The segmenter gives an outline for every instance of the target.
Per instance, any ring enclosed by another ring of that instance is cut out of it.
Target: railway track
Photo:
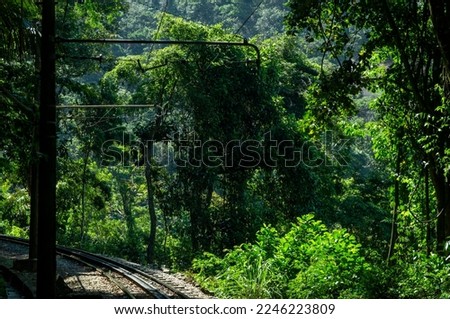
[[[191,298],[186,290],[179,285],[169,282],[162,273],[155,272],[151,275],[148,271],[144,271],[134,264],[120,261],[107,257],[76,249],[59,246],[57,246],[57,254],[61,257],[81,264],[87,267],[94,269],[109,280],[112,284],[116,286],[129,298],[136,298],[136,294],[132,292],[122,280],[118,280],[117,275],[119,275],[140,288],[149,298],[158,299],[187,299]],[[28,246],[28,241],[23,239],[0,235],[0,240],[25,246]]]

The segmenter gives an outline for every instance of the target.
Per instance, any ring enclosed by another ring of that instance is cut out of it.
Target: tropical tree
[[[25,188],[32,201],[28,202],[30,210],[30,248],[29,252],[30,258],[36,258],[36,244],[37,190],[37,104],[38,95],[36,78],[39,62],[38,46],[39,30],[37,22],[39,15],[38,9],[33,1],[23,1],[7,0],[0,3],[0,102],[2,106],[0,110],[0,121],[6,125],[0,145],[2,152],[2,158],[6,159],[0,166],[0,171],[5,167],[14,167],[18,178],[16,186]]]
[[[367,87],[382,94],[374,107],[389,135],[389,145],[402,145],[393,151],[398,153],[399,164],[406,162],[409,168],[429,178],[435,190],[430,193],[436,206],[434,217],[427,218],[425,211],[422,218],[428,224],[436,220],[436,235],[438,251],[442,252],[446,239],[450,234],[450,198],[448,142],[449,131],[448,102],[448,46],[442,41],[450,29],[448,23],[448,8],[444,1],[342,1],[337,2],[323,1],[302,1],[292,0],[287,3],[291,10],[286,20],[292,33],[303,33],[308,40],[317,42],[317,46],[324,56],[330,55],[336,62],[331,70],[323,69],[318,83],[311,90],[312,101],[311,108],[317,118],[329,122],[336,120],[336,116],[354,114],[357,110],[350,97]],[[397,194],[394,210],[394,222],[401,209],[400,199]],[[397,232],[395,224],[392,235],[394,245]],[[397,181],[402,176],[396,175]]]

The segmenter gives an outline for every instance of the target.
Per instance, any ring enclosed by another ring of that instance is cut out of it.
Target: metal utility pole
[[[55,63],[56,59],[55,48],[55,0],[42,0],[42,29],[40,83],[40,108],[39,131],[38,206],[38,251],[36,292],[37,298],[54,298],[56,285],[56,116],[55,77]]]

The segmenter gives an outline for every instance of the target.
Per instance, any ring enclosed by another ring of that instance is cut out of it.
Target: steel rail
[[[79,251],[88,256],[91,256],[101,261],[109,263],[115,265],[124,269],[130,272],[135,273],[150,280],[155,282],[176,294],[181,299],[190,299],[190,297],[177,289],[170,284],[165,281],[137,268],[115,260],[107,257],[80,250],[71,248],[70,251]]]
[[[169,284],[132,266],[121,263],[109,258],[84,251],[76,249],[57,246],[57,254],[58,254],[66,258],[70,258],[74,260],[85,264],[99,271],[98,267],[104,267],[120,274],[136,284],[147,293],[158,299],[168,299],[171,297],[160,291],[155,287],[141,277],[148,279],[169,290],[182,299],[189,299],[190,297],[178,290]],[[19,238],[2,235],[0,235],[0,240],[3,240],[24,245],[28,245],[28,240]],[[112,280],[116,285],[128,295],[130,293],[122,289],[120,284]],[[104,276],[109,278],[104,271],[100,270]]]
[[[89,264],[89,262],[97,264],[99,266],[105,267],[120,274],[121,275],[136,284],[141,288],[148,294],[155,297],[157,299],[168,299],[169,297],[159,292],[157,289],[141,279],[141,278],[135,276],[130,272],[113,265],[95,258],[93,254],[92,256],[83,255],[84,252],[80,250],[75,250],[67,248],[61,246],[57,246],[57,254],[69,259],[71,259],[89,266],[97,270],[99,270],[96,266]],[[0,240],[4,240],[10,242],[23,245],[28,245],[28,240],[19,238],[2,235],[0,235]],[[122,289],[122,286],[118,284],[115,280],[111,281],[121,289],[128,295],[128,292]],[[109,278],[104,271],[100,270],[105,277]]]
[[[77,262],[87,266],[94,269],[106,277],[117,286],[131,299],[136,299],[134,295],[124,286],[115,279],[109,274],[102,269],[84,260],[73,255],[70,255],[60,252],[57,251],[57,254],[68,259],[72,259],[77,261]]]
[[[108,268],[115,272],[119,273],[126,278],[132,281],[140,287],[147,293],[153,296],[157,299],[169,299],[169,296],[161,292],[155,287],[141,278],[137,276],[131,271],[120,266],[110,262],[109,260],[100,258],[96,255],[92,254],[79,250],[57,246],[57,253],[63,252],[69,256],[75,256],[83,260],[85,260],[98,265],[99,266]]]

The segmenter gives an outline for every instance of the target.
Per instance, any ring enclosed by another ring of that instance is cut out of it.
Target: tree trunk
[[[226,199],[230,226],[228,241],[229,248],[247,241],[250,233],[250,224],[247,218],[244,206],[244,202],[246,177],[242,172],[236,171],[227,173],[229,174],[226,178],[228,178]]]
[[[119,192],[122,200],[123,212],[124,213],[127,227],[127,233],[128,233],[127,237],[130,242],[133,242],[135,226],[134,219],[132,213],[132,206],[131,197],[128,190],[128,186],[125,184],[123,180],[121,181],[118,182],[122,184],[119,187]]]
[[[205,215],[205,249],[208,251],[212,250],[211,249],[211,244],[214,236],[214,232],[210,214],[208,213],[208,215]],[[203,210],[205,213],[209,212],[209,208],[211,204],[213,192],[214,192],[214,186],[212,181],[211,180],[208,184],[206,191],[206,198],[204,203],[203,204]]]
[[[450,185],[448,179],[445,175],[442,170],[438,169],[434,169],[431,171],[431,175],[436,196],[437,208],[437,224],[436,228],[437,244],[437,252],[443,255],[445,246],[446,239],[450,236]]]
[[[435,35],[441,52],[443,57],[444,67],[444,74],[446,94],[447,97],[450,97],[450,41],[449,43],[450,35],[450,9],[449,5],[447,1],[439,0],[429,0],[428,2]]]
[[[89,157],[90,150],[87,150],[83,159],[82,183],[81,200],[81,215],[80,236],[80,245],[82,246],[84,239],[86,231],[86,213],[85,209],[86,193],[86,182],[87,168]]]
[[[156,213],[154,195],[154,190],[153,179],[151,169],[151,162],[153,155],[153,141],[148,141],[145,159],[145,174],[147,190],[147,198],[148,208],[150,219],[150,230],[147,249],[147,261],[149,264],[153,264],[155,260],[156,229],[157,218]]]
[[[139,252],[137,248],[136,226],[132,208],[133,206],[133,193],[130,186],[123,177],[121,178],[120,172],[117,178],[119,185],[119,192],[122,200],[123,212],[125,218],[127,229],[127,250],[128,258],[132,261],[139,262]]]
[[[389,248],[387,260],[388,260],[388,264],[394,254],[395,249],[395,245],[397,241],[398,237],[398,227],[397,223],[398,215],[398,211],[400,204],[400,182],[401,168],[402,154],[401,147],[400,143],[397,147],[396,171],[394,186],[394,207],[392,217],[391,232]]]
[[[209,178],[208,173],[204,171],[204,175],[197,180],[193,180],[193,182],[189,202],[190,202],[189,206],[191,230],[191,240],[192,250],[194,253],[204,251],[209,251],[210,249],[213,238],[213,229],[210,217],[208,213],[208,210],[212,200],[213,189],[213,183]]]
[[[429,172],[427,168],[425,168],[425,202],[426,234],[426,235],[427,256],[430,256],[432,250],[431,243],[431,221],[432,223],[431,216],[430,204],[429,183]]]
[[[200,251],[199,232],[199,226],[200,222],[199,213],[198,209],[190,209],[190,214],[191,234],[191,242],[192,250],[194,253]]]

